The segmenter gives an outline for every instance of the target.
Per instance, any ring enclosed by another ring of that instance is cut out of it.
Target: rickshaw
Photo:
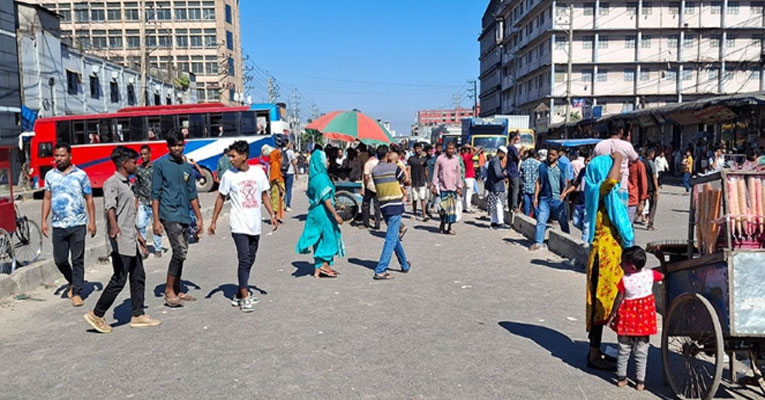
[[[21,214],[15,202],[13,194],[11,160],[10,153],[12,148],[0,147],[0,273],[12,273],[18,265],[24,265],[36,261],[42,252],[42,236],[41,231],[37,224]]]
[[[737,354],[747,353],[753,375],[746,378],[750,384],[757,384],[765,393],[765,381],[761,372],[765,365],[765,267],[765,172],[722,171],[694,179],[690,202],[690,212],[687,241],[649,243],[646,249],[659,259],[665,277],[663,294],[657,297],[663,320],[661,347],[662,361],[665,379],[677,397],[683,399],[713,399],[721,382],[726,355],[729,362],[729,378],[734,383],[737,379]]]
[[[346,222],[352,221],[360,215],[363,198],[361,194],[362,182],[335,182],[336,189],[335,198],[336,203],[335,206],[336,210],[345,223]]]

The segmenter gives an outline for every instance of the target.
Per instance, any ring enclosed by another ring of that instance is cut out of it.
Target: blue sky
[[[454,93],[461,93],[462,106],[472,106],[472,99],[468,99],[468,79],[477,79],[479,70],[477,38],[481,28],[481,17],[488,2],[480,0],[335,0],[241,0],[240,7],[244,55],[249,57],[255,80],[250,93],[255,101],[267,100],[265,74],[270,73],[280,85],[280,101],[289,102],[292,88],[297,88],[301,94],[301,114],[305,120],[311,116],[311,106],[314,102],[322,112],[356,108],[374,117],[389,121],[399,134],[408,134],[417,109],[454,107]]]

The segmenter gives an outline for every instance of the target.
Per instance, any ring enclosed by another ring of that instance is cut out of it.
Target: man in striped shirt
[[[382,214],[387,226],[385,241],[380,259],[376,268],[374,278],[376,280],[385,280],[394,278],[387,271],[391,258],[394,251],[404,273],[408,272],[411,265],[407,260],[405,252],[400,239],[399,230],[401,223],[401,216],[404,212],[405,192],[404,186],[406,179],[406,174],[395,162],[391,162],[389,155],[389,147],[381,144],[376,151],[379,164],[372,169],[372,177],[376,191],[376,197]]]

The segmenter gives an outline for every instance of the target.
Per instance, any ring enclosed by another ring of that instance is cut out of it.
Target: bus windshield
[[[502,146],[507,146],[507,137],[501,136],[493,136],[491,137],[474,137],[472,145],[477,148],[482,148],[486,150],[495,150]]]

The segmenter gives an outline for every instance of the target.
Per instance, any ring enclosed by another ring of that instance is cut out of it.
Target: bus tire
[[[206,168],[202,167],[202,176],[196,180],[197,192],[208,192],[212,191],[215,182],[214,181],[212,173]]]

